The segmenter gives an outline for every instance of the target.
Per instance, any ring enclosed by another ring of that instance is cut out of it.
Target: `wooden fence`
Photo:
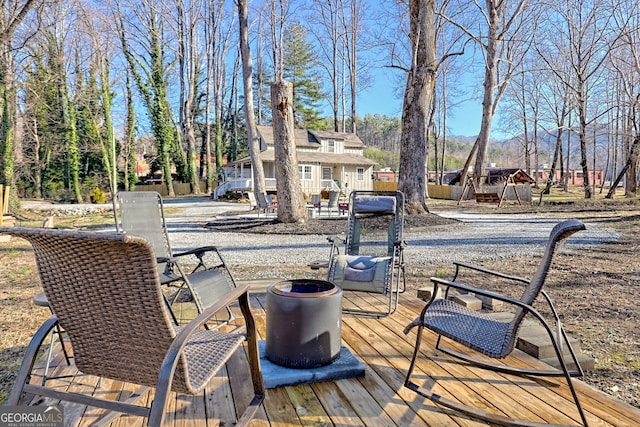
[[[162,197],[168,197],[168,191],[166,183],[159,183],[157,184],[142,184],[136,185],[135,191],[155,191],[159,193]],[[173,182],[173,186],[174,190],[176,196],[193,194],[190,183]],[[202,189],[202,184],[200,188]]]
[[[10,186],[5,186],[0,183],[0,226],[5,225],[9,225],[4,223],[10,220],[12,221],[14,217],[8,216],[9,206]]]

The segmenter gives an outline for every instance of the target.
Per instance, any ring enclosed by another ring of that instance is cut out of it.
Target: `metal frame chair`
[[[392,314],[397,309],[399,296],[406,289],[404,258],[403,251],[406,244],[403,239],[404,219],[404,195],[401,191],[387,192],[363,191],[352,191],[350,195],[346,233],[346,238],[330,237],[328,241],[332,242],[327,279],[339,286],[345,291],[374,292],[387,296],[387,305],[382,309],[365,310],[345,308],[342,312],[379,318]],[[363,241],[368,221],[386,221],[387,228],[386,239],[375,236],[372,241]],[[340,245],[344,245],[344,253],[340,253]]]
[[[268,199],[266,194],[258,192],[254,194],[256,200],[258,211],[258,216],[260,213],[260,211],[264,212],[266,217],[268,213],[273,213],[277,212],[277,205],[272,202],[271,198]]]
[[[179,300],[185,290],[189,292],[199,314],[216,302],[229,290],[238,287],[219,250],[214,246],[206,246],[176,253],[172,250],[165,218],[163,200],[159,193],[151,191],[121,191],[116,194],[118,208],[114,211],[116,231],[145,238],[153,246],[157,259],[161,284],[178,287],[178,291],[167,300],[170,306]],[[217,326],[230,323],[234,318],[231,310],[227,308],[227,319],[217,319]],[[182,265],[190,260],[194,267],[187,271]],[[172,311],[176,324],[179,321]]]
[[[330,191],[329,193],[329,197],[326,208],[327,210],[328,215],[331,216],[331,212],[334,211],[338,213],[339,211],[338,204],[340,195],[340,191]]]
[[[307,203],[307,207],[308,211],[313,211],[311,210],[317,211],[318,215],[320,214],[321,208],[321,195],[322,194],[319,193],[315,194],[311,194],[310,201],[311,202]]]
[[[254,394],[236,425],[246,425],[255,414],[264,397],[256,330],[248,299],[248,286],[228,290],[222,298],[187,325],[179,327],[174,324],[164,301],[153,248],[144,238],[120,233],[101,233],[13,227],[2,227],[0,231],[28,240],[33,246],[41,282],[54,315],[44,322],[35,334],[28,346],[14,385],[7,399],[7,405],[19,405],[26,393],[110,410],[99,422],[106,425],[122,413],[146,417],[150,426],[161,426],[171,392],[198,395],[238,348],[246,341],[250,374],[236,373],[240,378],[251,379]],[[78,370],[84,374],[138,385],[139,389],[124,401],[103,398],[110,393],[102,392],[97,394],[68,391],[57,386],[47,387],[30,381],[39,348],[58,323],[66,331],[73,350],[73,360]],[[246,325],[246,333],[224,332],[202,329],[209,318],[226,306],[238,302]],[[147,392],[155,387],[155,394],[149,406],[145,406]]]
[[[448,399],[414,382],[412,379],[425,328],[438,334],[436,349],[470,364],[494,371],[523,376],[547,376],[564,377],[569,387],[581,420],[586,427],[587,421],[571,379],[575,376],[582,376],[583,372],[562,325],[560,318],[548,294],[542,289],[548,273],[557,246],[574,233],[585,229],[583,222],[573,219],[558,223],[551,231],[544,254],[537,270],[531,280],[510,275],[467,264],[457,263],[454,278],[450,281],[432,277],[434,289],[430,300],[423,309],[419,317],[407,326],[403,332],[408,333],[411,328],[418,326],[416,341],[412,361],[406,376],[405,387],[441,405],[490,423],[512,426],[541,425],[532,421],[518,420],[495,414]],[[481,360],[472,353],[459,352],[445,346],[442,337],[447,338],[494,359],[502,359],[514,350],[520,326],[526,316],[533,317],[543,326],[551,342],[561,369],[532,370]],[[490,276],[526,284],[522,296],[518,299],[456,282],[459,272],[465,267]],[[495,299],[515,308],[511,321],[496,320],[485,313],[471,310],[449,299],[448,294],[450,289]],[[556,337],[551,326],[532,305],[541,293],[551,312],[555,325]],[[576,368],[569,371],[562,350],[565,345]],[[446,290],[443,298],[437,298],[440,286]]]

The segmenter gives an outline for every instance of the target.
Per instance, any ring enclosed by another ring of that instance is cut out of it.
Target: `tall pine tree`
[[[284,38],[284,80],[293,83],[293,101],[294,125],[299,128],[316,129],[324,128],[324,124],[319,112],[319,105],[323,97],[319,83],[320,77],[317,71],[317,61],[311,44],[306,37],[306,30],[299,24],[295,23],[290,26]]]

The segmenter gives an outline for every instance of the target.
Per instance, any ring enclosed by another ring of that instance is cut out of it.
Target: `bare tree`
[[[459,63],[455,60],[464,55],[465,49],[468,39],[463,32],[456,25],[450,25],[446,17],[452,1],[446,0],[438,3],[439,8],[436,13],[435,25],[436,37],[436,48],[438,61],[437,70],[437,79],[431,112],[430,124],[428,128],[428,140],[433,141],[434,153],[434,163],[437,183],[442,183],[445,171],[448,124],[448,116],[456,109],[456,102],[450,102],[452,97],[461,95],[460,89],[455,89],[460,80],[460,75],[465,64]]]
[[[331,88],[331,94],[330,103],[333,117],[334,127],[334,131],[345,131],[339,127],[341,122],[340,115],[340,101],[342,93],[341,88],[340,73],[344,71],[344,64],[341,70],[340,62],[344,63],[345,35],[339,21],[340,16],[344,14],[342,10],[342,0],[314,0],[310,12],[316,19],[311,22],[317,22],[316,26],[311,25],[311,32],[316,38],[319,51],[322,54],[323,60],[319,62],[321,67],[325,69]]]
[[[178,56],[180,87],[180,126],[183,140],[186,144],[187,150],[187,172],[192,194],[200,194],[199,177],[196,170],[196,161],[197,151],[196,146],[195,123],[198,110],[197,97],[200,90],[199,77],[203,72],[200,68],[200,58],[205,56],[197,48],[198,29],[204,20],[202,6],[196,2],[190,2],[186,6],[183,0],[176,0],[175,5],[176,9],[178,46]],[[212,189],[208,185],[207,190]]]
[[[238,0],[237,3],[239,18],[240,46],[242,61],[245,113],[246,117],[249,149],[253,172],[253,187],[255,192],[264,193],[266,188],[262,161],[260,157],[260,148],[258,142],[257,131],[255,125],[255,118],[253,98],[252,77],[253,68],[250,48],[248,40],[248,4],[247,0]]]
[[[409,38],[411,42],[412,50],[411,62],[404,95],[402,118],[401,154],[398,189],[405,193],[407,211],[415,213],[429,212],[425,201],[426,187],[426,177],[427,121],[434,91],[436,74],[435,19],[435,0],[409,0],[409,19],[410,25]]]
[[[14,73],[14,55],[12,48],[15,32],[25,19],[29,11],[41,5],[45,0],[26,0],[22,1],[7,1],[0,3],[0,121],[2,125],[0,129],[0,180],[6,185],[13,185],[14,177],[15,121],[16,103]],[[34,20],[32,31],[36,31],[38,27],[38,21]]]
[[[343,14],[340,17],[343,30],[345,46],[344,48],[345,60],[349,73],[350,112],[349,116],[350,120],[349,132],[356,133],[357,97],[360,81],[360,77],[363,68],[360,59],[360,50],[363,46],[362,40],[364,15],[365,2],[361,0],[348,0],[348,7],[342,7]]]
[[[640,124],[638,120],[638,111],[640,107],[640,30],[638,26],[640,18],[638,12],[640,6],[634,2],[628,4],[629,8],[618,8],[613,16],[616,22],[616,26],[621,29],[620,37],[611,53],[611,68],[617,75],[616,84],[616,109],[617,115],[616,126],[621,129],[622,136],[621,140],[625,155],[621,168],[612,182],[606,198],[613,198],[616,189],[623,178],[627,177],[625,183],[627,196],[634,196],[637,191],[637,168],[640,155]]]
[[[118,168],[118,161],[115,134],[112,115],[113,99],[113,93],[110,75],[111,71],[111,63],[110,58],[114,53],[110,42],[111,38],[106,23],[106,18],[100,11],[91,8],[83,11],[80,18],[84,24],[87,34],[91,41],[92,62],[100,81],[99,96],[102,103],[102,108],[99,115],[90,110],[95,129],[103,128],[98,132],[94,133],[101,152],[110,192],[112,196],[117,192],[119,179]],[[102,16],[104,19],[93,19],[97,16]]]
[[[6,43],[11,42],[14,34],[17,28],[24,20],[30,10],[38,6],[43,4],[46,0],[24,0],[22,1],[3,1],[0,10],[0,15],[2,19],[0,21],[0,45],[6,45]]]
[[[533,29],[532,22],[536,14],[529,8],[530,0],[486,0],[484,7],[480,6],[479,2],[475,2],[483,22],[483,27],[486,32],[475,33],[468,27],[455,23],[473,39],[480,48],[483,55],[485,67],[483,83],[482,114],[480,132],[462,172],[462,176],[466,177],[473,159],[475,159],[474,178],[478,184],[483,170],[488,151],[493,120],[498,104],[506,89],[508,84],[530,44],[532,39],[531,34],[524,33]]]
[[[547,30],[553,46],[546,50],[539,49],[542,59],[559,78],[563,79],[572,93],[577,110],[579,124],[578,133],[580,144],[580,163],[583,175],[583,183],[585,198],[592,198],[592,192],[590,183],[587,148],[587,127],[595,122],[600,112],[595,112],[590,103],[599,92],[598,85],[600,81],[602,68],[617,37],[611,25],[612,20],[609,5],[604,2],[585,2],[578,0],[567,0],[565,4],[559,4],[554,12],[558,19],[550,21],[551,27]],[[570,66],[566,69],[557,69],[553,60],[556,56],[561,56]]]

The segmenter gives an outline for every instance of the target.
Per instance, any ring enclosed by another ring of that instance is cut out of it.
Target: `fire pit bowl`
[[[308,279],[294,279],[279,282],[269,287],[266,293],[266,334],[265,357],[273,363],[290,368],[314,368],[328,365],[339,357],[341,348],[341,313],[342,289],[328,281]]]

